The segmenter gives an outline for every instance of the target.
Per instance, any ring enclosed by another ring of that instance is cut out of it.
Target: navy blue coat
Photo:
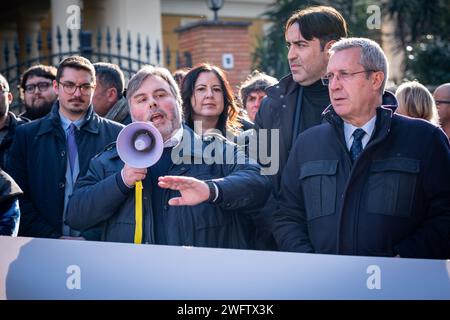
[[[173,206],[165,205],[163,209],[166,215],[168,228],[167,241],[169,245],[178,245],[243,249],[254,248],[255,235],[252,221],[251,212],[264,204],[270,191],[270,183],[268,178],[260,174],[260,167],[256,164],[227,164],[213,163],[214,159],[209,157],[203,158],[203,164],[194,164],[202,161],[203,150],[208,147],[224,153],[228,151],[234,159],[245,155],[233,145],[220,137],[216,137],[207,141],[203,140],[190,129],[185,127],[183,140],[171,153],[180,156],[173,159],[167,175],[189,176],[204,180],[214,180],[222,190],[223,200],[218,204],[201,203],[195,206]],[[135,192],[124,184],[120,172],[124,165],[117,153],[116,147],[112,145],[101,155],[92,159],[88,174],[78,181],[69,203],[67,222],[71,227],[82,231],[100,223],[103,227],[102,240],[117,242],[133,242],[135,226]],[[151,187],[146,178],[144,182],[143,197],[143,243],[155,243],[154,216],[152,205]],[[166,189],[164,197],[165,204],[170,198],[179,196],[179,192]],[[190,146],[198,146],[195,150]]]
[[[274,234],[280,249],[286,251],[375,256],[396,256],[418,258],[448,258],[450,250],[450,143],[442,130],[425,121],[393,114],[392,110],[382,107],[378,108],[374,134],[353,167],[345,141],[342,121],[330,106],[323,114],[328,122],[308,130],[301,134],[297,140],[283,175],[279,203],[280,208],[275,214]]]
[[[34,237],[61,237],[62,219],[64,203],[65,181],[65,175],[67,163],[66,141],[65,134],[61,126],[59,112],[59,102],[56,102],[51,112],[45,117],[26,124],[17,128],[15,140],[11,148],[8,164],[8,171],[24,192],[20,199],[21,220],[19,235]],[[91,158],[103,150],[105,146],[115,140],[123,125],[101,118],[95,113],[90,105],[84,122],[81,127],[76,133],[76,138],[78,149],[80,171],[79,178],[86,173]]]
[[[12,113],[13,112],[8,112],[9,121],[8,126],[8,132],[1,142],[0,145],[0,169],[1,167],[4,171],[7,163],[7,159],[9,155],[9,150],[13,142],[16,130],[18,126],[29,122],[29,119],[19,117]]]

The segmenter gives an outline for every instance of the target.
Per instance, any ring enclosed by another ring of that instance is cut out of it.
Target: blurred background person
[[[246,130],[244,123],[250,128],[252,124],[239,115],[239,108],[234,97],[233,92],[229,83],[223,70],[216,66],[204,63],[196,66],[187,73],[184,79],[181,91],[183,103],[183,110],[186,124],[198,134],[203,134],[212,129],[218,129],[225,137],[227,132],[236,137],[242,130]],[[201,122],[201,133],[199,128],[194,128],[194,122]]]
[[[11,236],[17,236],[19,227],[20,216],[20,212],[18,200],[18,196],[22,194],[23,192],[13,179],[5,172],[0,168],[0,235]]]
[[[433,95],[434,95],[435,104],[436,104],[439,117],[439,123],[446,134],[450,139],[450,83],[445,83],[436,88]]]
[[[99,62],[94,64],[96,75],[96,83],[97,83],[92,101],[94,111],[100,116],[126,125],[132,123],[127,100],[124,94],[125,92],[125,81],[123,72],[116,64]]]
[[[9,110],[11,104],[13,100],[13,96],[10,90],[9,84],[4,76],[0,74],[0,168],[5,168],[6,162],[9,155],[9,151],[14,139],[16,130],[17,127],[29,121],[28,119],[23,119],[17,116]]]
[[[414,81],[410,82],[405,82],[398,87],[395,94],[398,102],[398,106],[396,110],[397,113],[410,117],[423,119],[437,125],[438,123],[436,106],[433,97],[427,88],[418,82]]]
[[[242,106],[246,111],[249,119],[253,122],[255,121],[255,117],[263,99],[266,95],[267,97],[266,88],[273,85],[279,81],[277,79],[257,70],[255,70],[249,75],[245,81],[241,84],[239,92],[239,98],[241,102]]]
[[[57,99],[57,95],[51,86],[56,77],[57,70],[54,66],[42,65],[35,65],[26,70],[22,75],[20,87],[21,88],[20,92],[25,110],[20,116],[31,120],[39,119],[47,115],[50,111],[54,103]]]
[[[186,74],[189,72],[190,68],[186,67],[185,68],[177,69],[172,75],[178,85],[181,91],[182,82]]]

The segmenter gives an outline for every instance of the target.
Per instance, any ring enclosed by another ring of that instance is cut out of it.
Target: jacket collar
[[[40,127],[36,135],[42,135],[51,132],[56,128],[61,127],[60,123],[61,121],[59,113],[59,101],[56,101],[53,106],[51,112],[41,120],[35,120],[37,121],[41,121]],[[93,111],[92,104],[88,108],[87,113],[83,122],[81,125],[80,129],[94,134],[99,134],[99,121],[98,116]]]
[[[397,101],[392,93],[386,90],[383,96],[383,100],[382,105],[378,106],[376,112],[377,118],[375,126],[375,134],[373,140],[377,141],[381,140],[389,133],[394,112],[397,107]],[[343,120],[339,116],[334,110],[333,106],[330,104],[324,111],[322,114],[323,118],[327,121],[341,133],[343,133]]]
[[[298,89],[299,84],[294,81],[292,75],[293,74],[289,74],[285,76],[279,81],[279,82],[274,85],[271,86],[266,89],[266,92],[269,97],[278,98],[280,94],[287,95],[291,94],[292,93],[296,90]]]
[[[201,163],[212,163],[207,161],[213,161],[213,158],[203,154],[203,148],[205,138],[197,134],[190,128],[187,125],[183,124],[183,136],[180,143],[176,146],[175,146],[172,154],[177,156],[173,160],[174,163],[185,162],[196,163],[195,159],[200,159]]]

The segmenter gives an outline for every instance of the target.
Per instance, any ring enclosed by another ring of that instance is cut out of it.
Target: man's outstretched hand
[[[203,181],[192,177],[178,176],[164,176],[158,178],[158,185],[162,188],[177,190],[181,193],[181,197],[176,197],[169,200],[169,205],[177,206],[181,206],[185,205],[192,206],[196,205],[208,200],[210,192],[207,184]]]

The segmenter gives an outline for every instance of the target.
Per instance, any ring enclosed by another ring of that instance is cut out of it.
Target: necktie
[[[361,153],[363,149],[362,142],[362,138],[364,137],[365,133],[364,129],[359,128],[354,131],[352,135],[353,135],[354,139],[350,149],[350,155],[353,163],[354,163]]]
[[[67,146],[69,161],[72,175],[74,170],[75,164],[75,162],[77,154],[77,146],[76,142],[75,137],[76,126],[72,123],[71,123],[68,130],[67,142]]]

